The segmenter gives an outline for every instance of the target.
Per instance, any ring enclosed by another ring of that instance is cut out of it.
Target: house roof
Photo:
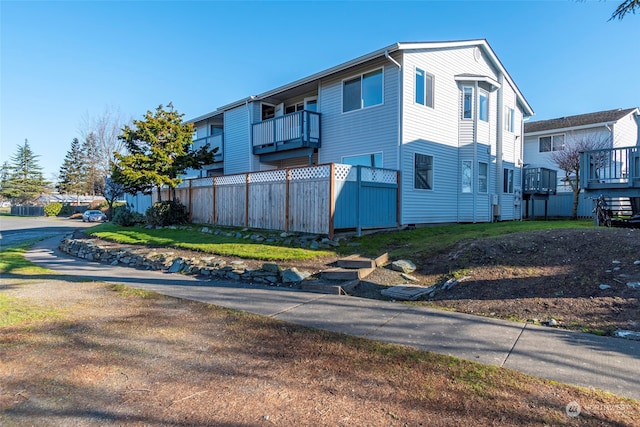
[[[557,118],[532,122],[525,122],[524,129],[525,134],[554,130],[591,127],[615,123],[622,118],[634,112],[638,112],[638,108],[616,109],[577,115]]]
[[[476,39],[474,40],[444,41],[436,42],[399,42],[356,58],[328,69],[327,69],[261,94],[244,98],[235,102],[220,107],[215,111],[195,118],[187,121],[187,123],[191,123],[207,119],[220,114],[227,110],[237,107],[248,102],[269,98],[274,96],[280,93],[327,77],[350,68],[390,54],[397,51],[410,50],[434,49],[477,46],[482,49],[494,66],[504,74],[505,78],[515,90],[517,98],[524,110],[526,116],[532,116],[534,112],[498,58],[493,50],[485,39]]]

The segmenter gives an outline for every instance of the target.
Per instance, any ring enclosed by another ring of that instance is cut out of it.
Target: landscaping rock
[[[184,268],[184,264],[185,264],[182,258],[176,258],[171,265],[168,270],[169,273],[176,273],[180,271]]]
[[[406,280],[413,282],[417,282],[419,280],[416,277],[403,273],[400,276]]]
[[[634,265],[636,265],[640,266],[640,260],[636,260],[635,262],[634,260]]]
[[[627,286],[632,289],[640,289],[640,282],[627,282]]]
[[[636,331],[626,330],[618,330],[613,334],[617,337],[634,340],[639,340],[640,342],[640,332]]]
[[[312,274],[305,271],[299,271],[294,267],[289,269],[288,269],[281,272],[282,283],[298,283],[311,275]]]
[[[443,290],[447,290],[452,288],[458,284],[458,280],[452,278],[448,280],[441,286],[442,291]]]
[[[273,263],[264,263],[261,268],[262,268],[263,271],[273,273],[279,274],[281,269],[280,268],[277,264]]]
[[[406,260],[399,260],[392,262],[391,266],[392,270],[397,271],[404,273],[411,273],[416,270],[416,266],[415,265],[412,261]]]
[[[600,284],[599,287],[601,290],[606,290],[611,288],[611,286],[607,284]]]

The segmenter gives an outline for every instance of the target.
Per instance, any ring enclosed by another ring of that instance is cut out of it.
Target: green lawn
[[[34,243],[32,241],[15,246],[4,248],[0,253],[0,273],[5,274],[18,274],[25,275],[48,274],[52,274],[51,271],[40,267],[32,263],[24,258],[24,254],[29,247]]]

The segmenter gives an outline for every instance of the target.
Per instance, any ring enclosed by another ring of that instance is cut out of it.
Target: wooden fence
[[[186,180],[175,189],[177,199],[186,206],[194,223],[276,230],[333,235],[336,229],[356,229],[359,233],[362,228],[385,228],[398,226],[398,194],[399,172],[391,170],[336,164],[328,164],[308,167],[282,169]],[[169,200],[169,189],[162,191],[162,200]]]

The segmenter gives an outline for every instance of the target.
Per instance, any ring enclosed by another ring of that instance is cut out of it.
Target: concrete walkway
[[[486,318],[397,303],[344,296],[309,293],[290,289],[247,285],[237,281],[214,281],[176,274],[139,270],[90,262],[71,257],[57,250],[60,236],[39,242],[25,255],[30,261],[65,275],[81,276],[92,280],[124,284],[179,298],[195,300],[266,316],[298,324],[416,348],[516,370],[539,377],[576,385],[600,389],[631,398],[640,399],[640,341],[633,341]]]

